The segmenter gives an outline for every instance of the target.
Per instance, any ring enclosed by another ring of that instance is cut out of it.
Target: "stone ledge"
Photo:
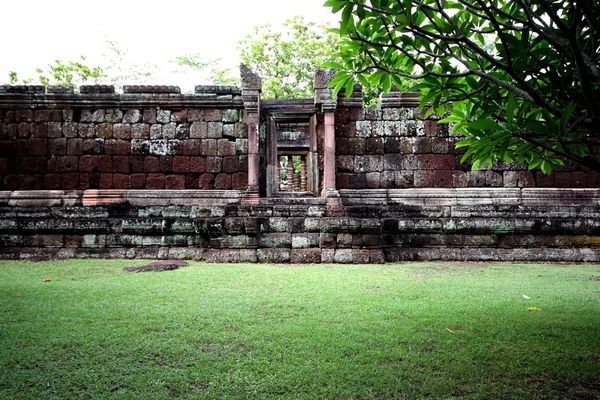
[[[345,206],[360,205],[425,205],[476,205],[495,204],[577,206],[587,205],[592,206],[600,206],[600,189],[526,188],[452,188],[446,189],[425,188],[421,189],[376,189],[366,190],[344,189],[340,190],[340,195]]]

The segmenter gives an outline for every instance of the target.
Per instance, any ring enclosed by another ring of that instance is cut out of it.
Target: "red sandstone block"
[[[175,172],[189,172],[190,170],[190,157],[186,156],[176,156],[173,158],[173,162],[172,171]]]
[[[51,111],[49,110],[35,110],[34,113],[34,121],[39,122],[47,122],[51,121]]]
[[[144,159],[146,159],[142,156],[130,156],[130,168],[131,172],[136,173],[141,173],[145,172],[144,165]]]
[[[79,188],[79,174],[77,173],[65,173],[67,174],[62,174],[61,187],[61,189],[70,190],[75,190]]]
[[[61,187],[61,181],[62,179],[61,174],[48,174],[44,175],[44,188],[48,190],[56,189],[60,189]]]
[[[120,155],[129,155],[131,152],[131,144],[129,141],[121,140],[116,140],[116,145],[115,154]]]
[[[453,175],[451,170],[439,170],[441,171],[436,171],[434,177],[434,186],[437,187],[452,187],[453,183]]]
[[[159,159],[159,168],[160,172],[167,173],[169,173],[173,171],[173,156],[161,156]]]
[[[435,187],[435,178],[438,171],[424,170],[419,170],[414,172],[414,187]]]
[[[113,137],[117,139],[130,139],[131,137],[131,126],[128,124],[118,123],[113,125]]]
[[[145,187],[146,181],[146,174],[139,173],[137,174],[133,174],[129,176],[129,188],[136,189],[142,189]]]
[[[108,155],[112,155],[116,154],[116,140],[114,139],[105,139],[103,143],[104,145],[104,154]]]
[[[19,157],[21,158],[17,158],[17,171],[22,174],[29,174],[34,172],[35,168],[35,158],[33,157]]]
[[[188,110],[182,110],[180,111],[172,112],[171,117],[171,121],[174,122],[180,123],[182,122],[186,122],[188,119]]]
[[[47,123],[43,122],[43,123],[32,124],[30,128],[31,130],[31,136],[35,138],[46,138],[47,136],[47,132],[48,128],[47,127]]]
[[[47,171],[47,166],[48,158],[46,157],[36,157],[34,163],[35,161],[35,171],[39,173],[46,173]]]
[[[85,155],[79,158],[79,171],[82,172],[92,172],[97,166],[97,157],[95,156],[89,155]]]
[[[207,157],[206,160],[206,171],[213,173],[220,173],[222,170],[222,158],[220,157]]]
[[[30,124],[28,123],[23,122],[18,125],[17,130],[18,136],[21,138],[28,138],[30,135]]]
[[[48,153],[48,139],[33,138],[33,139],[28,140],[28,155],[35,156],[42,156]]]
[[[129,173],[129,157],[127,156],[114,156],[113,159],[113,172],[118,173],[122,173],[126,174]]]
[[[147,174],[146,179],[146,188],[149,189],[163,189],[165,185],[165,175],[163,174],[159,174],[153,173],[155,174]]]
[[[569,172],[556,172],[555,175],[555,183],[556,187],[566,188],[571,187],[571,173]]]
[[[218,190],[224,190],[231,189],[232,178],[230,174],[225,174],[223,173],[216,176],[214,187]]]
[[[85,190],[90,188],[91,186],[90,182],[91,174],[85,173],[80,173],[79,176],[79,190]]]
[[[591,171],[587,172],[587,183],[586,183],[588,188],[600,188],[600,173],[594,171]]]
[[[468,177],[465,171],[453,171],[452,174],[452,187],[457,188],[467,187],[468,185]]]
[[[239,172],[232,175],[232,189],[239,190],[244,190],[247,188],[248,182],[248,174],[244,172]]]
[[[97,156],[97,167],[99,172],[104,172],[108,173],[113,171],[112,161],[111,156],[107,155],[101,155]]]
[[[217,142],[217,155],[220,156],[233,156],[236,154],[235,143],[234,141],[231,141],[227,139],[219,139]]]
[[[196,174],[188,174],[186,175],[185,184],[185,188],[188,189],[198,189],[199,185],[199,176]]]
[[[519,171],[519,187],[535,187],[535,182],[533,176],[533,174],[529,171]]]
[[[413,153],[418,154],[427,154],[432,152],[431,140],[433,140],[431,138],[427,137],[418,137],[414,139],[413,149]]]
[[[185,189],[185,175],[167,175],[165,178],[165,188],[168,189]]]
[[[61,170],[60,157],[52,157],[48,159],[47,167],[47,171],[51,173],[57,172],[61,172]]]
[[[60,156],[61,171],[66,172],[77,172],[78,170],[79,161],[79,157],[75,156],[62,156],[61,158]]]
[[[62,133],[62,124],[59,122],[48,122],[48,126],[47,137],[50,138],[59,138],[63,136]]]
[[[114,174],[113,177],[113,188],[116,189],[127,189],[129,186],[129,176],[126,174]]]
[[[48,141],[48,153],[51,155],[66,155],[66,149],[67,139],[65,138],[60,138],[58,139],[52,139]]]
[[[227,156],[229,157],[224,157],[223,162],[222,169],[224,173],[234,173],[239,171],[239,161],[237,156]]]
[[[587,181],[586,173],[581,171],[577,171],[572,173],[571,187],[576,188],[582,188],[586,187]]]
[[[204,172],[206,168],[206,159],[203,157],[190,157],[189,167],[189,171],[192,172]]]
[[[222,119],[223,115],[223,111],[219,109],[207,109],[209,110],[204,110],[204,121],[211,122],[220,122]]]
[[[72,139],[68,139],[67,143],[66,150],[67,155],[79,156],[83,154],[83,140],[79,138],[70,138]]]
[[[336,187],[339,189],[350,189],[349,178],[351,174],[343,173],[340,173],[336,174]]]
[[[31,190],[35,189],[35,177],[31,175],[19,175],[18,177],[18,181],[19,189],[24,190]]]
[[[62,126],[62,128],[63,136],[69,138],[73,138],[77,137],[78,129],[78,124],[73,122],[64,122]]]
[[[551,174],[552,175],[547,175],[540,171],[538,171],[535,176],[536,184],[537,187],[553,187],[555,184],[555,175]]]
[[[183,154],[188,156],[193,155],[199,155],[201,150],[200,144],[200,140],[184,140],[183,143]]]
[[[214,183],[215,179],[214,175],[209,173],[204,173],[206,174],[202,174],[199,178],[199,188],[205,190],[214,189]]]
[[[113,137],[113,125],[109,123],[103,123],[96,126],[96,137],[101,138],[108,139]]]
[[[112,189],[113,187],[113,174],[107,173],[101,173],[100,175],[99,188],[102,189]]]
[[[146,156],[144,160],[144,171],[150,173],[155,172],[159,172],[160,170],[159,162],[159,158],[155,156]]]
[[[18,189],[19,182],[18,181],[18,175],[14,174],[9,174],[4,177],[3,182],[3,187],[4,189],[13,190]]]

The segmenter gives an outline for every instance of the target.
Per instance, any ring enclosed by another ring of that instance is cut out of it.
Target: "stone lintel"
[[[389,93],[382,93],[379,98],[379,103],[378,101],[379,108],[411,108],[418,107],[420,103],[420,92],[408,92],[392,91]]]

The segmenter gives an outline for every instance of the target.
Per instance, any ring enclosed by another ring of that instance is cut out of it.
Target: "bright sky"
[[[251,32],[253,26],[268,23],[274,26],[295,15],[303,15],[307,21],[325,23],[337,20],[330,9],[322,6],[325,0],[152,0],[104,0],[100,1],[80,0],[2,0],[0,4],[0,37],[2,41],[0,64],[0,84],[7,82],[9,71],[17,71],[21,78],[33,76],[36,67],[43,67],[57,59],[64,61],[75,61],[83,53],[91,63],[102,60],[102,54],[106,52],[106,39],[117,42],[120,48],[128,51],[127,58],[139,64],[149,63],[163,65],[177,56],[189,53],[199,53],[208,59],[221,57],[227,65],[235,66],[239,63],[235,43]],[[159,77],[163,84],[178,84],[177,77],[164,74]]]

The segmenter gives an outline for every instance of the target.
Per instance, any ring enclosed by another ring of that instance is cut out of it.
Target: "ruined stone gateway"
[[[528,171],[526,166],[497,162],[492,168],[472,172],[469,165],[460,163],[461,153],[454,145],[458,139],[449,135],[448,126],[421,115],[415,93],[393,93],[381,96],[379,109],[363,109],[360,88],[352,97],[333,100],[328,88],[331,71],[317,71],[314,99],[260,101],[261,78],[242,67],[242,88],[225,86],[197,86],[194,94],[181,94],[177,86],[124,86],[124,94],[115,94],[112,86],[82,86],[78,95],[70,87],[0,86],[0,259],[93,257],[207,260],[211,262],[375,263],[409,260],[461,260],[600,261],[600,174],[575,166],[562,167],[550,176]]]

